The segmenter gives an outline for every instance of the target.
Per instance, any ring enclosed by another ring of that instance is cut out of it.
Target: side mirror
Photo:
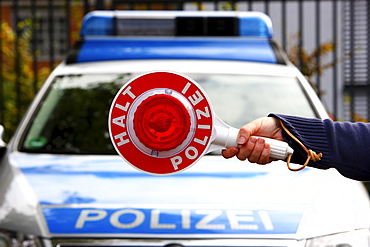
[[[7,144],[5,143],[3,139],[4,133],[4,128],[1,124],[0,126],[0,157],[1,159],[4,153],[5,153],[6,147]]]

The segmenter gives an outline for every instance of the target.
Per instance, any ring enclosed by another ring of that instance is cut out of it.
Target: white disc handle
[[[207,153],[226,148],[233,147],[238,147],[237,141],[239,129],[229,126],[216,116],[214,124],[214,129],[212,135],[212,141],[207,151]],[[267,143],[271,146],[270,158],[276,159],[283,160],[287,158],[289,154],[293,154],[294,150],[285,142],[269,138],[257,136],[253,137],[264,139],[266,143]]]

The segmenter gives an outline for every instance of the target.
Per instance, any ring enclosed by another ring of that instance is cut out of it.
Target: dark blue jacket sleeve
[[[322,169],[334,168],[338,170],[343,176],[360,181],[370,181],[370,123],[361,123],[335,122],[329,119],[324,120],[277,114],[270,114],[269,116],[278,118],[282,121],[286,128],[308,148],[318,153],[323,153],[322,159],[316,162],[310,161],[309,166]],[[302,164],[307,160],[307,153],[291,138],[283,130],[283,137],[294,150],[292,162]]]

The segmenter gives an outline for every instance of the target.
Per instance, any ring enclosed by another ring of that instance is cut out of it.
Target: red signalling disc
[[[180,101],[171,95],[163,94],[158,94],[149,97],[141,102],[134,114],[134,118],[133,125],[135,133],[139,140],[147,147],[153,150],[162,151],[168,151],[172,149],[175,149],[184,142],[190,130],[190,116],[187,110]]]
[[[110,108],[108,124],[110,137],[115,148],[119,155],[135,168],[148,173],[158,175],[172,174],[188,168],[204,155],[210,144],[213,126],[213,112],[209,101],[206,95],[197,83],[186,77],[172,72],[153,72],[136,77],[123,86],[116,95]]]

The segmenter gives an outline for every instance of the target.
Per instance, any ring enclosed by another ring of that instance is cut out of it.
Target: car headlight
[[[306,242],[305,247],[351,247],[370,246],[370,233],[369,229],[360,229],[362,230],[357,230],[349,232],[341,233],[330,235],[308,239]]]
[[[39,239],[33,235],[31,234],[26,234],[17,232],[5,231],[4,231],[0,229],[0,247],[41,247],[41,244]]]

